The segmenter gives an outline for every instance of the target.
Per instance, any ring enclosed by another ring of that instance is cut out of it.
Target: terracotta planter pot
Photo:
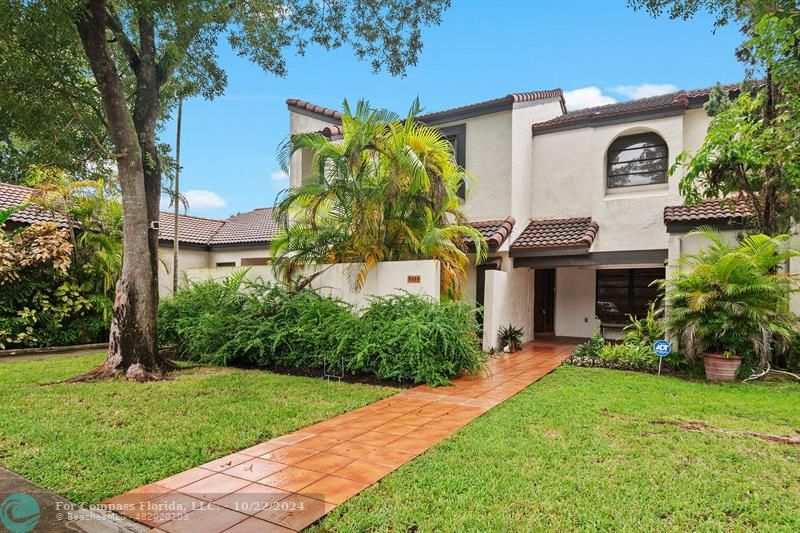
[[[741,357],[735,356],[726,357],[726,355],[714,353],[704,353],[704,363],[707,380],[731,382],[736,380],[736,373],[741,363]]]

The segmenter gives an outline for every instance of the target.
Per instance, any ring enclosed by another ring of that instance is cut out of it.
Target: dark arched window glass
[[[644,133],[620,137],[611,144],[607,156],[607,188],[614,188],[665,183],[667,182],[668,151],[666,143],[660,136],[654,133]]]

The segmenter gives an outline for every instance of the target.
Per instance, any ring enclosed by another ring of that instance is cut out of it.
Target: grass
[[[700,420],[719,427],[791,435],[800,427],[800,387],[796,384],[719,385],[603,369],[562,367],[341,506],[316,527],[320,531],[532,531],[612,530],[649,531],[800,530],[800,447],[771,443],[752,437],[706,431],[692,432],[658,422]]]
[[[204,463],[229,453],[372,402],[396,392],[390,388],[356,384],[329,383],[319,379],[279,375],[257,370],[241,370],[226,368],[199,368],[180,371],[172,381],[139,384],[118,380],[76,384],[42,385],[79,374],[100,363],[104,356],[95,355],[37,361],[0,364],[0,465],[78,503],[92,503]]]

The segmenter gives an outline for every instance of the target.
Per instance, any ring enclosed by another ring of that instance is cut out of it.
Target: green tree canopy
[[[282,165],[287,171],[291,155],[298,150],[313,152],[312,175],[303,177],[305,183],[288,191],[278,204],[277,216],[284,222],[282,233],[273,241],[274,267],[290,280],[301,267],[316,263],[360,263],[361,267],[355,281],[356,289],[362,286],[371,267],[382,261],[413,259],[437,259],[442,269],[442,289],[452,296],[459,294],[469,260],[466,252],[468,241],[474,246],[478,263],[485,258],[487,246],[481,234],[465,222],[458,194],[466,179],[466,171],[455,163],[452,145],[438,130],[418,122],[419,103],[415,101],[405,119],[388,111],[372,109],[366,101],[360,101],[353,110],[345,100],[342,119],[343,137],[339,140],[332,140],[318,133],[293,135],[280,150]]]

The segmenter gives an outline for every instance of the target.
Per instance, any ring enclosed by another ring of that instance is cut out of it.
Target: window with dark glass
[[[621,137],[615,140],[610,146],[607,156],[607,182],[608,188],[614,188],[665,183],[667,182],[668,150],[666,143],[660,136],[654,133],[644,133]]]
[[[465,169],[466,135],[466,125],[445,127],[440,130],[445,137],[452,146],[456,163],[461,167]],[[462,181],[459,187],[458,196],[463,200],[465,199],[466,189],[466,184]]]
[[[596,315],[603,324],[627,324],[629,320],[628,316],[642,317],[647,314],[649,304],[659,296],[657,287],[652,286],[653,281],[665,278],[665,268],[648,268],[644,269],[597,269]]]

